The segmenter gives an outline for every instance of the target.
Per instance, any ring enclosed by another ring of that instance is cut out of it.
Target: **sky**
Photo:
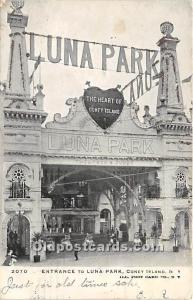
[[[131,47],[159,50],[156,44],[158,40],[162,37],[160,30],[160,24],[165,21],[170,21],[174,26],[173,36],[179,38],[180,42],[177,47],[177,54],[181,80],[192,74],[192,25],[191,15],[192,13],[190,0],[132,0],[122,1],[110,0],[106,1],[100,0],[51,0],[47,1],[43,0],[25,0],[25,4],[22,13],[29,16],[28,24],[26,31],[47,35],[58,36],[65,38],[84,40]],[[115,88],[118,84],[124,87],[133,78],[138,75],[124,72],[116,72],[116,58],[109,66],[109,71],[104,71],[97,69],[92,69],[67,66],[63,65],[63,54],[61,63],[54,64],[49,62],[41,63],[41,69],[36,71],[34,79],[36,85],[40,78],[44,87],[43,91],[45,95],[44,109],[49,115],[47,121],[52,120],[54,113],[66,114],[69,108],[64,104],[68,98],[76,97],[78,98],[83,95],[86,81],[90,81],[92,86],[97,86],[103,89]],[[1,50],[0,54],[1,62],[1,80],[6,80],[10,46],[9,37],[10,30],[7,21],[7,12],[11,12],[10,1],[1,0],[1,16],[0,20],[1,28]],[[142,114],[143,112],[143,105],[150,105],[150,114],[155,115],[158,87],[155,87],[137,100]],[[191,90],[191,83],[187,83],[182,85],[185,110],[188,111],[192,101]],[[42,49],[45,49],[45,38],[37,41],[35,48],[37,56]],[[100,57],[100,46],[94,46],[93,55]],[[33,70],[34,62],[29,59],[29,76]],[[124,92],[125,101],[129,99],[127,88]],[[29,53],[29,36],[26,36],[27,48]],[[80,49],[79,60],[81,59],[81,51]],[[33,96],[33,90],[31,86],[32,94]]]

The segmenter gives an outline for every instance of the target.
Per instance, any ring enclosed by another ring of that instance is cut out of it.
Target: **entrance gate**
[[[30,224],[28,220],[25,216],[19,214],[14,216],[8,221],[7,226],[7,246],[8,250],[13,250],[13,253],[19,257],[24,256],[28,256],[30,253]]]

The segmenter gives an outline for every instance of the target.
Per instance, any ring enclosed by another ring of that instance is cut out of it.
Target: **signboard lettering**
[[[109,138],[108,141],[108,149],[109,153],[117,153],[117,152],[123,155],[124,154],[154,154],[152,147],[153,140],[151,139],[121,139]]]
[[[71,65],[75,67],[95,69],[96,68],[104,71],[108,71],[108,65],[113,59],[115,63],[114,71],[121,72],[143,74],[146,70],[149,75],[153,71],[155,75],[158,73],[155,63],[158,52],[157,50],[145,49],[140,49],[133,47],[115,45],[105,44],[97,42],[69,39],[70,38],[54,37],[48,34],[47,36],[30,32],[31,33],[24,32],[30,35],[30,59],[38,61],[38,57],[37,53],[41,53],[41,62],[48,61],[52,63],[59,63],[63,60],[64,65]],[[36,40],[40,38],[45,38],[41,41],[42,47],[38,49],[35,48]],[[101,56],[100,65],[94,54],[97,49],[98,53],[97,57]],[[100,47],[96,49],[96,44]],[[45,46],[42,44],[45,40]],[[47,53],[44,51],[47,47]]]
[[[128,138],[108,137],[92,136],[76,135],[72,136],[68,135],[54,134],[56,135],[49,135],[49,149],[54,150],[63,150],[66,154],[70,153],[77,154],[93,154],[97,155],[101,154],[106,155],[117,155],[119,158],[121,154],[123,156],[132,155],[151,155],[155,154],[155,144],[153,139],[147,138],[149,139],[143,138]]]
[[[104,91],[97,87],[91,87],[85,90],[83,98],[85,106],[89,114],[92,118],[102,129],[106,129],[109,127],[117,120],[121,113],[123,108],[124,102],[123,94],[116,89],[109,89],[105,91]]]

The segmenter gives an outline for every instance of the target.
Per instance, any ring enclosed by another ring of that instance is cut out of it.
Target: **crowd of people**
[[[139,231],[135,233],[133,242],[135,247],[142,247],[145,243],[146,245],[146,231],[144,230],[139,230]],[[120,237],[120,233],[118,229],[116,227],[115,231],[113,227],[112,226],[111,232],[110,239],[109,243],[111,247],[114,243],[115,244],[119,243],[122,239]]]
[[[139,230],[139,232],[136,232],[134,236],[134,240],[133,243],[134,241],[134,246],[137,247],[141,247],[146,244],[146,233],[145,229],[142,233],[142,230]]]

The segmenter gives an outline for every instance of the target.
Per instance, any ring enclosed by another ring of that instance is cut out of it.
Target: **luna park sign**
[[[102,64],[96,67],[106,71],[109,60],[115,57],[115,53],[117,52],[118,54],[116,66],[116,71],[119,72],[125,71],[127,73],[138,73],[137,77],[130,82],[124,89],[129,86],[130,90],[130,102],[134,101],[141,96],[152,87],[151,76],[153,71],[155,75],[159,75],[156,66],[157,62],[156,60],[158,52],[157,50],[141,49],[130,47],[114,45],[78,40],[73,40],[65,38],[63,44],[61,36],[54,38],[49,35],[47,36],[30,32],[30,33],[24,32],[30,35],[30,53],[29,55],[31,60],[42,62],[46,61],[46,55],[42,55],[37,56],[35,53],[35,37],[43,38],[47,38],[47,61],[54,63],[60,63],[62,60],[62,52],[63,56],[64,65],[71,65],[75,67],[95,69],[96,66],[93,59],[92,50],[91,51],[93,44],[102,47],[102,57],[98,60],[102,62]],[[105,130],[111,126],[119,117],[123,109],[124,103],[124,98],[122,93],[116,88],[112,88],[105,91],[97,87],[89,87],[85,91],[83,96],[85,107],[91,117],[99,127]],[[80,57],[80,49],[78,47],[83,44],[82,50],[82,54]],[[53,45],[54,41],[56,45],[55,53],[53,53]],[[114,51],[117,47],[118,51]]]
[[[95,122],[100,127],[105,130],[113,124],[119,117],[123,109],[124,103],[124,98],[122,93],[116,88],[112,88],[107,90],[103,90],[97,87],[90,87],[84,91],[83,99],[85,107],[91,117]]]
[[[117,72],[133,73],[142,74],[147,73],[157,75],[158,73],[156,66],[158,51],[150,49],[144,49],[132,47],[106,44],[98,42],[71,39],[67,38],[57,37],[43,35],[30,32],[26,32],[24,33],[30,36],[30,51],[29,56],[30,60],[37,61],[40,56],[40,61],[43,62],[47,61],[55,64],[58,63],[62,63],[66,66],[70,66],[82,68],[99,69],[106,71],[109,69],[109,64],[114,64],[113,70]],[[37,42],[40,37],[41,43]],[[37,46],[39,43],[43,47]],[[37,56],[39,52],[41,55]],[[96,48],[96,45],[100,47]],[[47,51],[45,52],[46,47]]]

